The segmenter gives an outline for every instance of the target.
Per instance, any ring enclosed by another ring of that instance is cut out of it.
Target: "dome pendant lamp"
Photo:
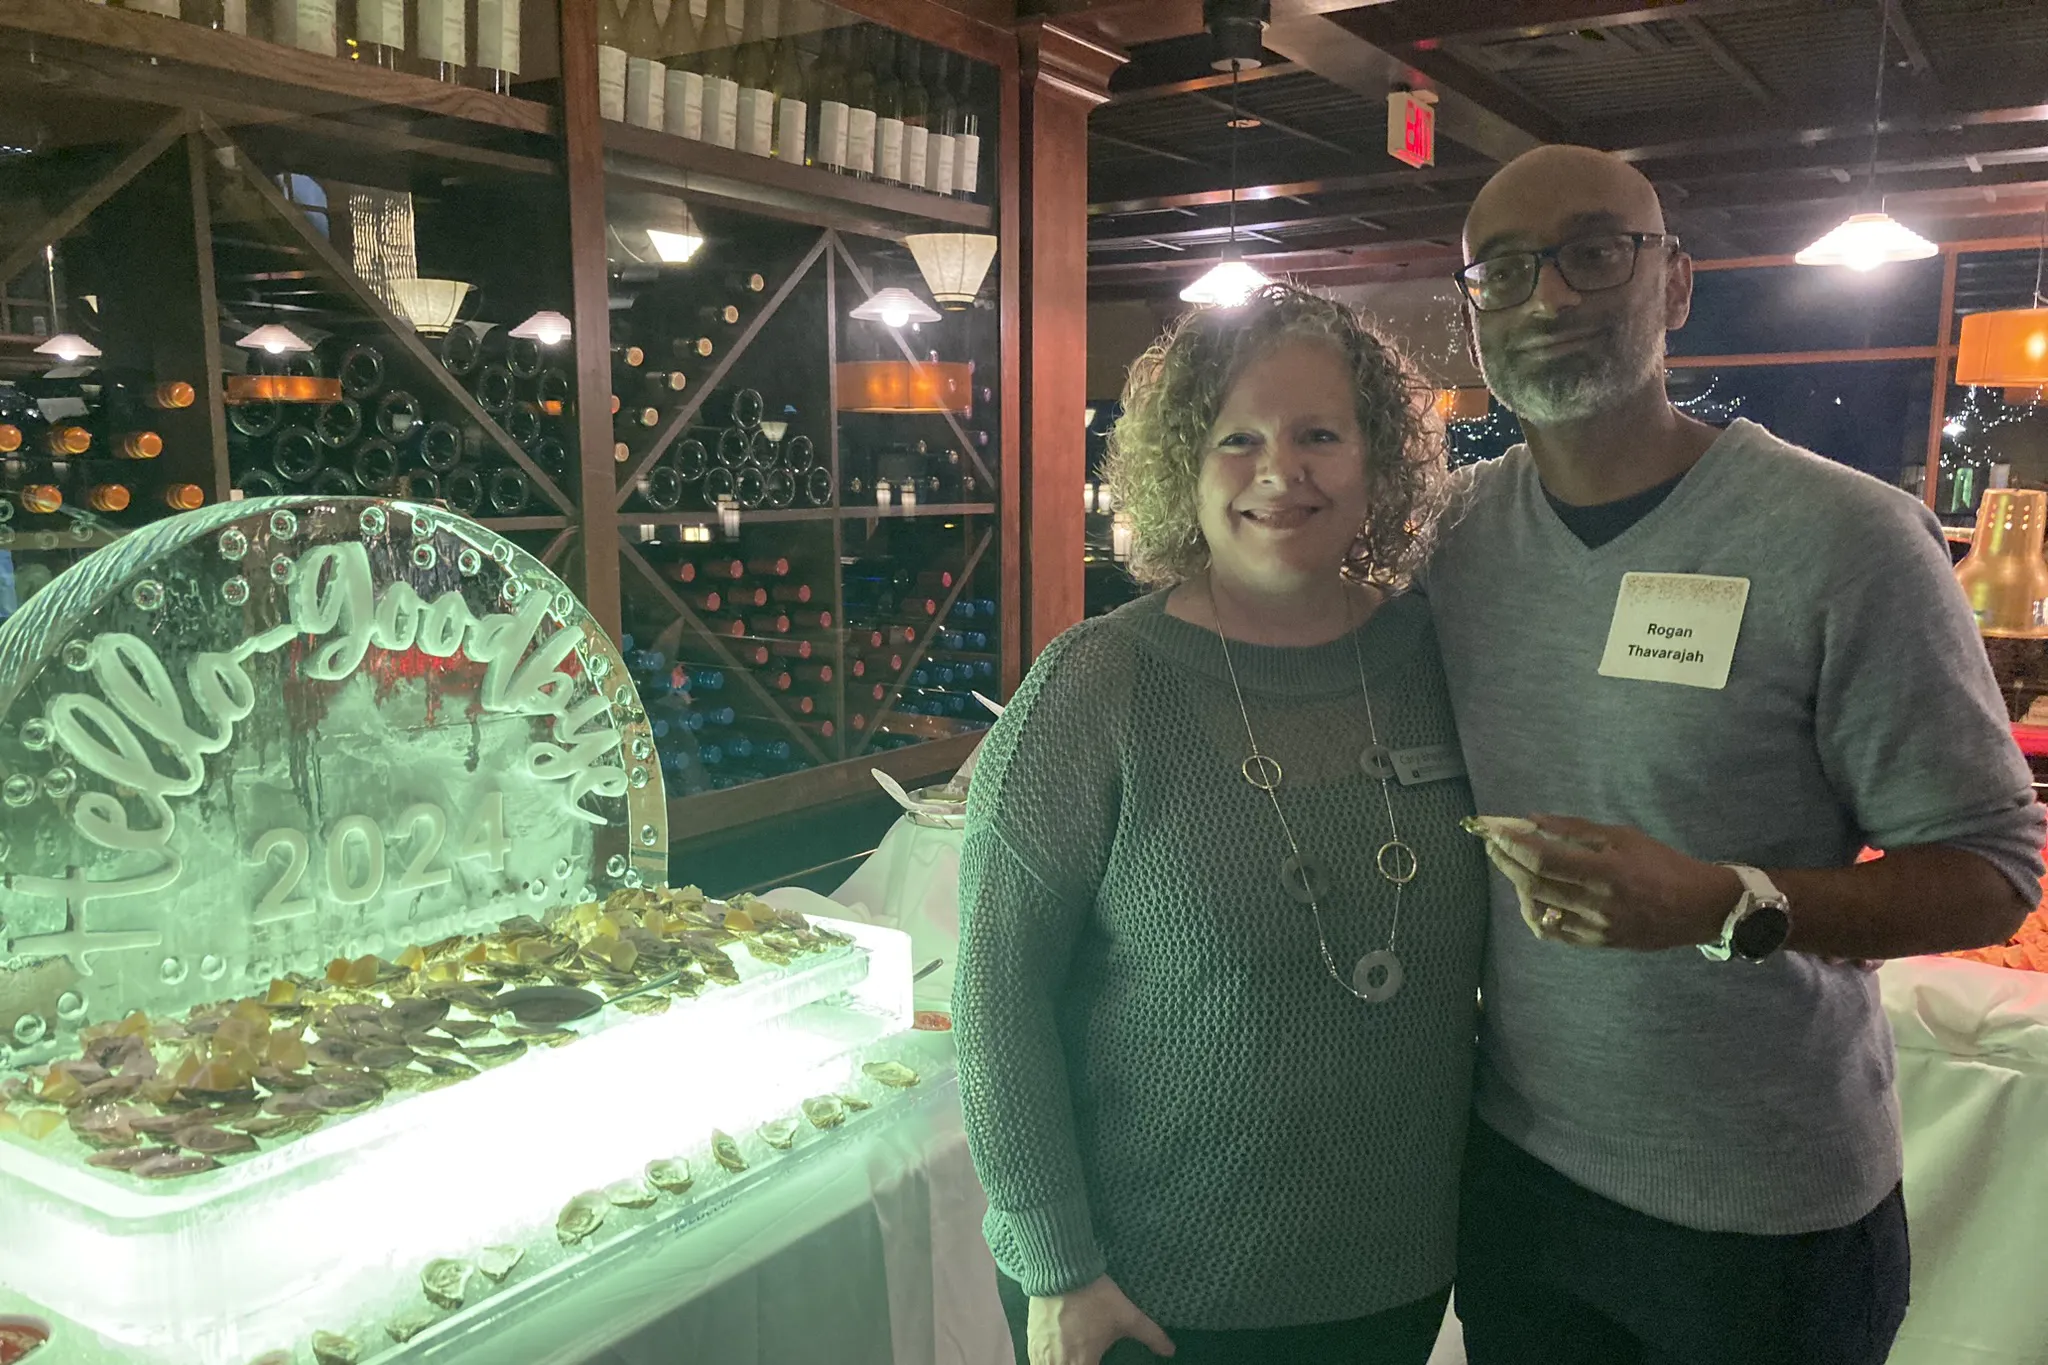
[[[1870,197],[1879,201],[1877,211],[1855,213],[1794,256],[1796,262],[1807,265],[1841,265],[1858,272],[1867,272],[1887,263],[1923,259],[1938,254],[1939,247],[1885,214],[1876,189],[1886,45],[1889,31],[1889,11],[1879,4],[1880,27],[1876,89],[1874,101],[1871,148],[1868,175]]]

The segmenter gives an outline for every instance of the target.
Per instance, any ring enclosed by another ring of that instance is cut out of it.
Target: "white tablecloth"
[[[950,1081],[935,1089],[919,1112],[877,1129],[868,1139],[790,1173],[790,1178],[750,1193],[735,1207],[661,1244],[641,1260],[613,1266],[550,1303],[457,1338],[431,1365],[679,1365],[1006,1365],[1012,1356],[980,1221],[986,1204],[968,1158],[955,1088]]]
[[[1885,1006],[1896,1034],[1906,1159],[1905,1184],[1913,1252],[1913,1303],[1889,1365],[2044,1365],[2048,1360],[2048,1123],[2048,976],[1940,958],[1889,962],[1880,973]]]
[[[892,826],[874,853],[831,895],[846,917],[899,929],[911,936],[913,963],[920,968],[936,960],[943,965],[913,987],[919,1009],[949,1009],[959,934],[958,867],[963,831],[918,824],[904,816]]]

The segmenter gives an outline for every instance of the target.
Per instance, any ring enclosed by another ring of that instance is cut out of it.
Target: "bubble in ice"
[[[566,879],[574,868],[571,862],[566,856],[557,860],[553,868],[554,876],[558,879]]]
[[[217,540],[217,550],[222,559],[228,561],[238,561],[245,557],[248,552],[250,544],[247,535],[238,528],[231,527],[221,532]]]
[[[76,771],[67,765],[59,765],[48,770],[43,777],[43,789],[52,798],[61,800],[69,796],[76,790],[77,778]]]
[[[433,535],[436,529],[436,523],[431,514],[421,511],[417,511],[412,514],[410,530],[415,539],[424,539]]]
[[[22,724],[19,731],[20,740],[23,746],[33,751],[44,751],[50,747],[53,737],[53,731],[50,722],[42,717],[33,717]]]
[[[649,771],[644,767],[636,765],[629,771],[629,785],[635,789],[643,789],[649,784]]]
[[[427,570],[434,568],[438,561],[438,554],[433,545],[429,543],[422,543],[415,546],[412,552],[412,562],[418,569]]]
[[[644,736],[635,736],[631,745],[631,752],[634,759],[644,761],[652,757],[653,747],[649,739]]]
[[[174,986],[183,982],[189,974],[189,966],[182,958],[171,956],[163,959],[159,965],[159,977],[165,984]]]
[[[501,566],[510,565],[514,555],[514,548],[509,541],[501,540],[492,546],[490,553],[492,560]]]
[[[605,654],[598,652],[591,655],[586,665],[590,674],[594,678],[602,678],[609,673],[611,666],[610,660]]]
[[[28,1013],[20,1016],[15,1023],[12,1033],[16,1043],[24,1047],[31,1046],[42,1040],[47,1035],[47,1024],[40,1014]]]
[[[501,595],[507,603],[517,603],[524,597],[528,587],[523,580],[515,577],[507,577],[502,584]]]
[[[65,643],[61,651],[61,658],[66,667],[74,671],[84,671],[92,665],[92,648],[84,639],[73,639]]]
[[[14,505],[10,502],[0,499],[0,525],[11,521],[15,513]]]
[[[536,878],[529,882],[525,888],[528,898],[535,901],[542,901],[548,898],[549,893],[547,885],[543,880]]]
[[[16,772],[0,783],[0,801],[12,808],[24,807],[35,799],[37,788],[35,780],[26,774]]]
[[[236,574],[222,584],[222,596],[224,601],[231,606],[242,606],[248,602],[250,595],[250,586],[246,578]]]
[[[634,869],[629,869],[621,880],[627,888],[639,888],[643,883],[643,879],[640,873]]]
[[[0,549],[15,544],[16,535],[15,530],[10,526],[4,524],[4,519],[0,519]],[[0,507],[6,507],[11,505],[0,501]]]
[[[632,706],[635,700],[635,692],[629,683],[622,683],[615,688],[612,697],[612,702],[619,707],[624,708]]]
[[[130,594],[131,601],[138,609],[152,613],[162,607],[165,599],[165,589],[160,581],[153,579],[143,579],[133,584]]]
[[[474,546],[465,546],[457,553],[457,566],[460,573],[466,577],[476,575],[481,569],[483,560],[479,551]]]
[[[280,509],[272,512],[268,523],[271,534],[276,538],[289,540],[297,537],[300,527],[299,520],[295,513],[287,509]]]
[[[198,971],[202,979],[210,982],[217,981],[225,974],[227,965],[224,959],[216,955],[208,954],[201,958]]]
[[[73,541],[81,544],[90,541],[94,533],[94,527],[83,520],[72,523],[67,529],[67,535]]]
[[[86,1003],[81,994],[74,990],[66,990],[59,995],[56,1002],[56,1011],[60,1019],[67,1022],[73,1022],[83,1017],[86,1012]]]
[[[555,614],[565,622],[573,617],[576,607],[576,600],[571,593],[565,589],[557,592],[552,601],[552,606]]]
[[[388,529],[388,514],[382,506],[373,505],[363,509],[358,518],[359,528],[364,535],[373,537],[381,535]]]
[[[622,876],[627,870],[627,858],[622,854],[613,854],[606,860],[605,869],[607,876],[616,878]]]
[[[294,577],[296,570],[296,563],[290,556],[281,554],[272,559],[268,567],[271,580],[281,584],[289,583]]]
[[[656,829],[650,824],[643,824],[639,831],[639,842],[644,846],[652,847],[657,843],[658,835]]]

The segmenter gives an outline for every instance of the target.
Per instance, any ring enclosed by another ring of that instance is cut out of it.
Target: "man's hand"
[[[1516,888],[1525,920],[1537,936],[1576,945],[1651,951],[1718,941],[1726,918],[1739,901],[1743,885],[1731,869],[1692,858],[1633,828],[1600,824],[1570,817],[1538,815],[1525,831],[1517,821],[1486,821],[1488,856]]]
[[[1125,1337],[1134,1338],[1157,1355],[1171,1358],[1176,1348],[1160,1327],[1132,1303],[1106,1274],[1084,1287],[1061,1296],[1030,1298],[1028,1317],[1028,1358],[1031,1365],[1097,1365],[1108,1348]]]

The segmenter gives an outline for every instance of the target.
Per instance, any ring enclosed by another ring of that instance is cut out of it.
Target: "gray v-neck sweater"
[[[1279,801],[1302,849],[1328,881],[1320,900],[1330,955],[1344,973],[1394,933],[1394,889],[1372,871],[1392,811],[1421,868],[1401,897],[1398,943],[1406,984],[1386,1003],[1360,1003],[1326,974],[1310,909],[1289,896],[1279,874],[1289,846],[1267,798],[1243,781],[1246,729],[1215,634],[1165,613],[1163,592],[1071,628],[1042,653],[984,744],[972,786],[960,872],[961,939],[954,997],[966,1131],[990,1204],[985,1227],[998,1264],[1032,1295],[1064,1293],[1107,1272],[1142,1309],[1170,1328],[1259,1328],[1353,1319],[1438,1291],[1453,1277],[1458,1165],[1467,1118],[1487,872],[1481,848],[1457,826],[1471,799],[1459,775],[1382,786],[1360,764],[1375,731],[1396,758],[1456,742],[1426,606],[1412,595],[1388,600],[1355,635],[1310,648],[1231,646],[1258,747],[1284,766]]]
[[[1550,508],[1526,446],[1469,472],[1462,512],[1425,575],[1476,801],[1485,814],[1561,813],[1636,827],[1696,857],[1768,867],[1844,867],[1863,849],[1943,843],[1981,854],[2034,897],[2044,825],[1975,627],[1931,513],[1904,493],[1736,421],[1659,507],[1613,540],[1589,550]],[[1474,1106],[1488,1124],[1582,1186],[1636,1210],[1697,1229],[1783,1235],[1846,1225],[1874,1207],[1902,1174],[1892,1041],[1873,975],[1792,952],[1760,964],[1711,962],[1691,947],[1656,953],[1582,950],[1531,938],[1505,882],[1496,875]],[[1750,582],[1727,684],[1722,690],[1602,676],[1599,670],[1624,572],[1741,576]]]

